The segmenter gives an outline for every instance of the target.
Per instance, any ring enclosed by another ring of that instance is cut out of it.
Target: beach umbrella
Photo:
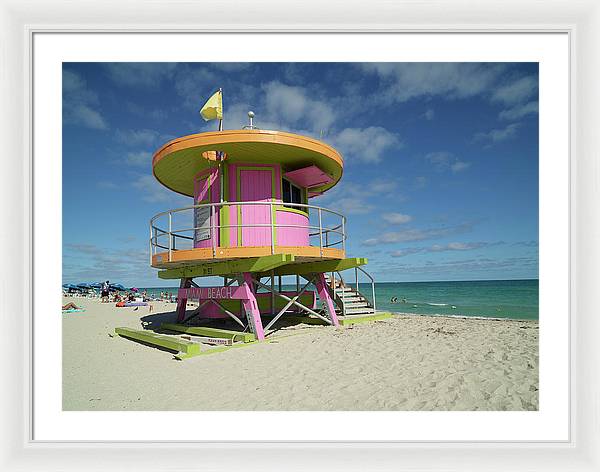
[[[128,290],[122,285],[120,284],[110,284],[109,287],[112,290],[120,291],[124,291]]]
[[[77,284],[77,288],[78,287],[82,289],[88,289],[93,288],[87,283],[82,283],[84,282]]]
[[[102,284],[103,285],[101,282],[97,282],[90,284],[90,288],[91,287],[95,289],[98,289],[102,288]]]
[[[130,291],[137,292],[140,290],[138,288],[134,287],[130,289],[132,290]]]

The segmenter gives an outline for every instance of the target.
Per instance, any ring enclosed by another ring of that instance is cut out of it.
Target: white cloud
[[[124,86],[139,86],[149,88],[157,88],[164,79],[171,78],[177,66],[177,63],[154,63],[132,62],[124,62],[122,63],[109,63],[105,64],[108,76],[114,83]]]
[[[137,152],[128,152],[125,156],[125,162],[129,165],[142,167],[151,165],[152,153],[145,151],[139,151]]]
[[[160,135],[157,131],[150,129],[127,129],[125,130],[117,130],[116,135],[116,139],[120,142],[128,146],[133,147],[141,146],[146,147],[150,147],[155,145],[158,143]]]
[[[392,180],[376,179],[363,184],[359,184],[349,181],[343,181],[327,192],[322,196],[317,197],[319,206],[327,206],[333,210],[338,211],[344,214],[365,214],[371,212],[375,206],[369,203],[370,198],[374,196],[380,197],[384,194],[388,194],[397,188],[398,182]],[[400,194],[395,194],[391,197],[397,203],[405,200],[404,196]]]
[[[502,241],[496,242],[469,242],[465,243],[459,242],[453,242],[443,245],[437,244],[427,247],[422,247],[406,248],[390,252],[391,257],[402,257],[413,254],[424,253],[432,253],[452,251],[467,251],[491,247],[506,244]]]
[[[447,98],[465,98],[487,93],[505,69],[504,65],[496,65],[469,63],[364,63],[359,66],[368,71],[377,74],[382,82],[384,87],[383,100],[393,100],[399,102],[404,102],[416,97],[424,97],[443,96]]]
[[[347,198],[342,198],[336,201],[335,209],[345,215],[358,214],[365,214],[370,212],[374,209],[373,205],[369,204],[364,200],[359,198],[353,197]]]
[[[454,173],[460,172],[469,168],[471,164],[468,162],[462,161],[457,158],[455,158],[453,154],[447,151],[438,151],[436,152],[432,152],[425,155],[425,159],[433,165],[435,171],[439,172],[443,172],[450,170]]]
[[[369,127],[367,128],[347,128],[329,139],[335,147],[339,148],[343,155],[347,157],[365,162],[380,162],[383,156],[386,152],[401,149],[403,146],[397,135],[381,127]]]
[[[414,186],[416,189],[420,189],[425,187],[427,185],[428,181],[428,180],[426,177],[422,176],[417,176],[414,180]]]
[[[66,124],[77,125],[93,129],[104,130],[109,127],[105,119],[97,109],[99,100],[96,93],[88,89],[85,81],[76,73],[67,69],[63,69],[62,83],[63,101],[63,119]]]
[[[507,109],[500,111],[499,118],[503,120],[514,120],[519,119],[527,115],[532,114],[537,114],[538,112],[539,106],[537,101],[533,101],[527,103],[523,105],[518,105],[512,108]]]
[[[398,213],[386,213],[382,215],[382,218],[387,222],[394,225],[403,224],[411,221],[412,217],[409,215]]]
[[[467,169],[471,166],[471,163],[457,160],[455,162],[450,165],[450,168],[453,173],[457,173]]]
[[[474,141],[486,143],[490,145],[515,137],[518,129],[520,125],[519,123],[508,124],[505,128],[497,129],[493,129],[488,132],[482,132],[476,133],[474,137]]]
[[[423,115],[424,118],[429,121],[433,120],[435,116],[435,113],[433,109],[428,109]]]
[[[308,90],[302,87],[290,86],[281,83],[277,81],[273,81],[263,85],[262,87],[265,93],[265,105],[267,114],[270,120],[275,121],[280,121],[288,125],[296,125],[301,123],[314,130],[325,130],[329,128],[336,119],[336,115],[332,107],[326,102],[313,98]]]
[[[118,187],[117,186],[114,182],[108,181],[101,181],[97,182],[97,188],[108,189],[115,189]]]
[[[153,175],[142,175],[132,182],[133,186],[140,191],[141,198],[145,201],[154,203],[171,201],[176,194],[159,183]]]
[[[522,103],[534,94],[537,89],[538,83],[537,79],[530,76],[525,76],[511,83],[501,86],[494,91],[492,95],[492,100],[498,102],[508,105]]]
[[[464,224],[447,227],[423,229],[408,229],[395,232],[386,232],[377,237],[365,240],[362,244],[366,246],[371,246],[385,244],[420,241],[439,238],[457,234],[461,234],[470,231],[472,227],[471,224]]]

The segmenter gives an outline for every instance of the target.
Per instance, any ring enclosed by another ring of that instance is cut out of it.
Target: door
[[[241,223],[241,236],[242,246],[246,247],[251,246],[271,246],[271,212],[270,205],[240,205]],[[270,167],[266,169],[244,169],[240,170],[240,201],[253,201],[268,202],[272,200],[273,192],[273,171]],[[258,227],[250,225],[262,225],[260,224],[269,225],[268,227]]]

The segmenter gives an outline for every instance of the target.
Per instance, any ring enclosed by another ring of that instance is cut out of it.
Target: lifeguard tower
[[[179,279],[177,322],[161,326],[175,332],[207,335],[205,331],[194,327],[216,318],[230,318],[253,340],[262,341],[280,319],[300,319],[305,322],[338,326],[376,317],[374,281],[361,267],[367,263],[367,258],[346,257],[347,228],[345,215],[310,203],[311,199],[328,191],[340,181],[343,171],[343,158],[333,147],[313,138],[285,132],[257,129],[253,124],[254,113],[248,112],[250,124],[243,129],[206,132],[177,138],[163,145],[152,157],[153,174],[162,185],[191,199],[190,206],[161,212],[150,220],[149,233],[150,265],[159,270],[158,277],[162,279]],[[210,287],[199,286],[194,279],[208,276],[223,277],[223,285]],[[186,311],[188,300],[198,300],[197,309]],[[360,279],[369,294],[368,298],[361,293]],[[351,269],[347,281],[340,272]],[[283,276],[289,276],[287,286],[282,285]]]

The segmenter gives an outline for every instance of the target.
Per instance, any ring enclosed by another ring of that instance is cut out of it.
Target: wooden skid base
[[[226,351],[232,349],[250,346],[259,343],[256,341],[245,343],[239,343],[228,346],[221,346],[200,351],[196,353],[182,353],[174,355],[174,358],[178,360],[184,360],[189,358],[198,356],[205,355],[213,354]]]
[[[347,326],[359,323],[370,322],[387,319],[393,316],[391,313],[376,313],[376,314],[360,316],[361,315],[344,317],[338,315],[338,319],[341,326]],[[288,320],[300,323],[319,325],[328,325],[324,321],[318,318],[309,316],[286,316],[283,320]]]
[[[161,329],[200,336],[204,336],[218,338],[225,338],[230,339],[233,341],[240,341],[247,343],[252,342],[256,340],[254,334],[230,330],[221,329],[206,327],[195,327],[171,323],[163,323],[160,327]]]
[[[349,317],[338,317],[341,326],[347,326],[359,323],[370,322],[387,319],[394,316],[390,313],[378,313],[374,314],[360,316],[360,315]]]
[[[153,345],[180,352],[189,355],[201,353],[201,347],[198,343],[190,342],[170,336],[157,334],[146,330],[138,330],[129,328],[119,327],[115,329],[115,333],[121,336],[148,343]]]

